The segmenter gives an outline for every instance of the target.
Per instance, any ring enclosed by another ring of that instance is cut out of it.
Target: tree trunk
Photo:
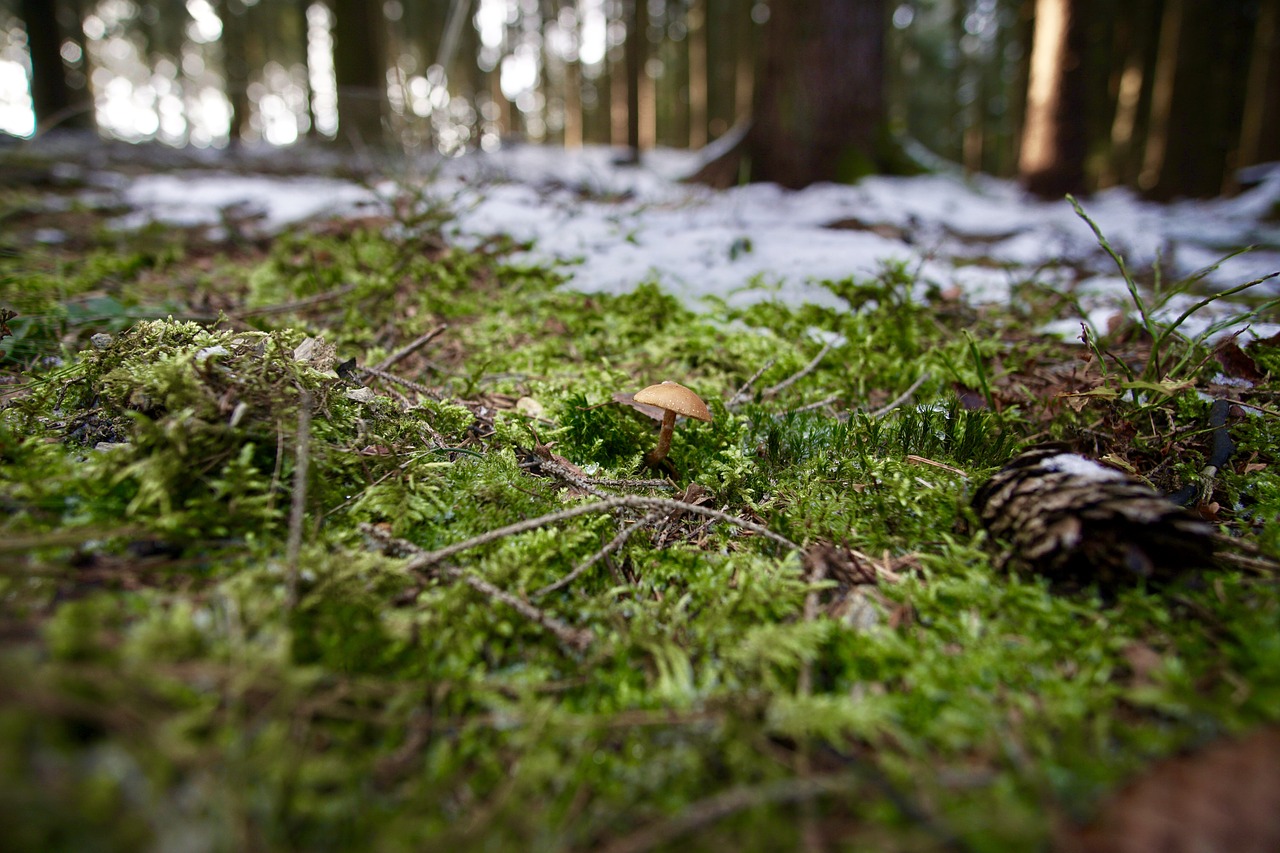
[[[1262,0],[1257,17],[1247,83],[1238,164],[1244,166],[1280,159],[1280,109],[1275,105],[1280,104],[1280,0]]]
[[[224,68],[226,76],[226,92],[231,108],[229,132],[230,145],[236,146],[243,140],[250,121],[251,107],[248,96],[249,76],[249,50],[247,42],[247,21],[248,11],[239,0],[227,0],[220,10],[223,26],[223,31],[220,45],[224,59]]]
[[[352,144],[381,142],[383,134],[383,119],[386,112],[387,93],[386,64],[383,50],[386,22],[382,12],[383,4],[361,0],[334,0],[334,64],[338,91],[339,137]]]
[[[1036,0],[1034,30],[1025,120],[1019,162],[1019,172],[1024,186],[1031,192],[1044,198],[1057,198],[1067,193],[1082,193],[1086,188],[1085,164],[1088,140],[1085,114],[1088,92],[1087,65],[1084,61],[1087,13],[1084,0]]]
[[[820,181],[852,181],[878,170],[882,164],[882,146],[886,136],[886,110],[884,92],[885,3],[881,0],[794,0],[770,5],[771,16],[765,25],[760,73],[755,89],[753,126],[745,142],[752,180],[771,181],[796,189]]]
[[[1159,200],[1217,195],[1229,186],[1230,169],[1240,137],[1250,52],[1248,9],[1243,3],[1206,4],[1177,0],[1167,0],[1157,71],[1152,126],[1139,184],[1149,197]]]
[[[631,0],[629,10],[631,14],[627,28],[624,46],[624,59],[626,67],[627,99],[627,143],[629,162],[638,162],[642,145],[642,91],[646,77],[645,66],[649,56],[648,43],[648,0]]]
[[[688,146],[692,149],[699,149],[708,142],[708,71],[706,15],[706,0],[694,0],[688,12],[689,118]]]
[[[63,38],[57,17],[57,8],[53,0],[20,0],[18,12],[25,25],[32,68],[31,91],[37,127],[43,132],[53,126],[76,127],[91,127],[93,119],[92,103],[86,89],[76,90],[69,86],[61,52]]]

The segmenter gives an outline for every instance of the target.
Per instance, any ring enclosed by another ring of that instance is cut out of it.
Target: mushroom
[[[663,410],[663,418],[657,446],[645,455],[644,460],[647,465],[656,466],[666,457],[669,451],[676,415],[682,415],[707,422],[712,420],[711,414],[703,400],[693,391],[677,383],[666,381],[649,386],[636,393],[633,398],[636,403],[652,406]]]

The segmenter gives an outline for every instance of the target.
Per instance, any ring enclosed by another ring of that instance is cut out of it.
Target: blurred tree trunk
[[[220,41],[226,77],[226,92],[231,108],[229,132],[230,141],[233,146],[237,145],[243,140],[250,121],[251,107],[248,94],[249,78],[249,52],[246,36],[248,11],[240,0],[227,0],[220,11],[223,24],[223,33]]]
[[[18,13],[25,25],[32,68],[31,90],[37,127],[43,132],[53,126],[72,127],[93,127],[93,111],[87,88],[75,89],[69,85],[61,52],[63,37],[58,21],[57,6],[53,0],[19,0]]]
[[[689,125],[688,146],[695,150],[705,145],[708,137],[708,55],[706,17],[706,0],[693,0],[688,13],[688,45],[689,83],[688,87],[689,109]]]
[[[1251,54],[1245,98],[1238,165],[1243,166],[1280,159],[1280,63],[1280,0],[1262,0],[1258,13]]]
[[[309,0],[294,0],[295,14],[299,26],[302,63],[307,70],[305,87],[306,127],[305,137],[314,140],[320,136],[317,124],[317,116],[315,108],[315,94],[312,84],[311,54],[309,49],[310,23],[308,15]]]
[[[334,0],[334,65],[338,91],[339,137],[351,144],[381,142],[383,135],[383,119],[386,112],[387,92],[387,67],[383,48],[386,26],[381,3],[362,0]]]
[[[1167,0],[1161,30],[1152,107],[1152,124],[1138,185],[1149,197],[1159,200],[1217,195],[1230,185],[1231,167],[1239,144],[1251,47],[1250,4],[1240,1],[1209,4],[1178,0]]]
[[[884,94],[885,0],[794,0],[770,5],[771,16],[765,25],[760,72],[755,88],[753,125],[745,141],[752,180],[770,181],[795,189],[820,181],[851,181],[880,170],[886,164],[887,116]]]
[[[627,113],[626,138],[629,151],[628,158],[630,162],[638,162],[642,145],[642,90],[646,79],[645,66],[649,56],[648,43],[648,0],[630,0],[630,18],[627,25],[624,47],[627,93],[626,105]]]
[[[1088,142],[1086,115],[1089,89],[1085,56],[1087,49],[1087,0],[1036,0],[1035,16],[1025,119],[1019,161],[1019,172],[1023,185],[1031,192],[1044,198],[1057,198],[1067,193],[1082,193],[1086,188],[1085,164]]]
[[[1135,185],[1139,173],[1150,105],[1156,48],[1156,38],[1160,25],[1159,0],[1134,0],[1121,8],[1114,26],[1115,42],[1110,86],[1113,105],[1108,133],[1106,161],[1099,179],[1099,186]]]

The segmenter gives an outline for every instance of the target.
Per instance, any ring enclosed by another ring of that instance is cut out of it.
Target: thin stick
[[[366,367],[359,369],[365,374],[407,388],[432,399],[441,399],[439,392],[424,385],[405,379],[394,374],[376,367]]]
[[[815,402],[795,408],[783,413],[783,416],[790,414],[796,414],[816,410],[837,402],[842,396],[838,394],[833,394]]]
[[[452,578],[462,581],[484,595],[509,606],[527,619],[554,634],[562,644],[577,651],[584,651],[592,642],[595,636],[588,630],[575,628],[544,612],[523,599],[499,588],[471,572],[452,566],[444,566],[440,568]]]
[[[777,359],[770,358],[750,377],[749,377],[730,399],[727,406],[732,407],[742,402],[746,397],[749,390],[765,371],[772,367]]]
[[[891,412],[909,400],[924,382],[930,378],[930,374],[925,372],[900,395],[885,406],[870,413],[869,416],[873,419],[878,419]]]
[[[307,479],[308,474],[312,394],[307,390],[302,390],[300,394],[296,443],[292,501],[286,550],[287,584],[286,600],[288,609],[292,610],[296,606],[299,570],[298,566],[306,503]]]
[[[621,507],[650,510],[663,509],[672,512],[686,512],[706,516],[738,526],[763,536],[789,549],[798,550],[798,545],[763,526],[717,510],[667,498],[623,495],[577,506],[496,529],[464,541],[414,557],[405,568],[412,570],[423,568],[445,560],[460,552],[511,536],[587,514],[605,512]]]
[[[773,386],[763,392],[765,397],[772,397],[789,387],[797,381],[812,373],[833,346],[832,342],[827,342],[818,353],[804,368]]]
[[[598,562],[621,548],[629,539],[632,535],[641,529],[654,523],[664,515],[664,511],[653,511],[629,527],[623,528],[614,538],[585,561],[559,580],[532,593],[533,598],[537,598],[568,586]]]
[[[1274,417],[1280,417],[1280,411],[1275,410],[1259,404],[1231,398],[1223,398],[1225,402],[1247,408],[1251,408]]]
[[[694,803],[688,810],[681,814],[623,837],[601,848],[601,853],[642,853],[712,824],[732,814],[752,808],[775,803],[808,801],[825,795],[851,792],[861,781],[859,774],[852,771],[827,775],[783,779],[754,786],[741,786],[729,789]]]
[[[388,356],[375,367],[379,370],[386,371],[399,362],[427,344],[449,328],[448,324],[441,324]]]
[[[231,312],[227,316],[233,319],[239,319],[287,312],[310,307],[342,297],[354,291],[357,285],[346,285],[327,292],[295,301]]]
[[[958,475],[968,480],[968,474],[959,468],[924,457],[913,454],[908,454],[904,459],[915,463],[929,465]]]
[[[575,628],[541,610],[520,597],[503,590],[473,573],[451,565],[439,566],[439,571],[451,578],[465,583],[487,597],[507,605],[526,618],[554,634],[562,644],[574,650],[581,651],[588,647],[595,638],[589,630]],[[418,546],[406,540],[390,536],[373,525],[361,523],[359,528],[365,535],[377,541],[385,553],[396,555],[414,554],[420,556],[426,553]],[[414,558],[406,567],[416,574],[427,574]]]

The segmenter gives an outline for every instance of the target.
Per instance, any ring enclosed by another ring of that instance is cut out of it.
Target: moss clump
[[[1280,599],[1269,576],[1223,569],[1172,595],[1133,589],[1108,602],[998,572],[966,509],[971,488],[1027,441],[1056,435],[1157,478],[1195,475],[1208,443],[1204,376],[1190,369],[1143,388],[1087,352],[1027,333],[1024,320],[1061,304],[926,307],[905,267],[826,285],[845,307],[711,304],[697,313],[649,283],[621,296],[566,291],[563,271],[516,263],[502,239],[466,249],[442,243],[435,219],[284,235],[265,252],[212,266],[206,299],[223,300],[221,320],[166,320],[198,310],[156,301],[152,272],[190,279],[194,262],[177,250],[147,267],[120,256],[112,298],[149,319],[58,325],[23,337],[0,406],[0,702],[0,847],[170,846],[346,849],[370,846],[589,849],[676,829],[684,819],[738,804],[672,841],[696,849],[786,849],[815,834],[878,850],[936,849],[950,837],[984,850],[1043,845],[1050,814],[1080,816],[1147,762],[1212,736],[1276,720],[1280,695]],[[1280,554],[1274,418],[1239,415],[1228,424],[1239,449],[1202,504],[1226,533]],[[668,378],[709,400],[714,421],[677,431],[671,454],[678,483],[638,470],[656,425],[612,398]],[[5,301],[29,286],[44,302],[15,304],[18,313],[69,311],[106,259],[62,258],[84,278],[59,292],[41,263],[8,264]],[[1107,357],[1149,363],[1138,341],[1114,341]],[[1162,353],[1161,364],[1197,363],[1180,350]]]

